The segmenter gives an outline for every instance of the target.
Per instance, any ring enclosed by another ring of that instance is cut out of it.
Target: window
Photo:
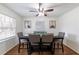
[[[16,23],[16,19],[12,18],[2,14],[0,14],[0,40],[5,38],[10,37],[15,35]]]

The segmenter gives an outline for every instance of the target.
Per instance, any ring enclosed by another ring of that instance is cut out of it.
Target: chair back
[[[31,43],[36,42],[40,42],[40,35],[29,34],[29,40]]]
[[[52,42],[53,40],[53,34],[45,34],[47,35],[42,35],[42,42]]]
[[[23,33],[21,32],[19,32],[17,33],[18,37],[22,37],[23,35]]]
[[[59,32],[58,37],[62,37],[60,38],[64,39],[65,33],[66,32]]]

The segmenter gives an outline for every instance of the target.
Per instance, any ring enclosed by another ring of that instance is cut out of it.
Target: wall
[[[6,40],[0,41],[0,55],[3,55],[4,54],[11,49],[16,45],[17,45],[17,42],[16,37],[12,37],[10,38],[6,38]]]
[[[64,42],[64,44],[68,46],[68,47],[72,49],[76,52],[79,53],[79,25],[78,27],[79,23],[79,7],[76,8],[66,13],[60,17],[59,18],[58,22],[59,26],[58,24],[59,28],[59,32],[60,31],[66,32],[66,36]]]
[[[12,12],[14,11],[8,8],[9,7],[3,6],[1,3],[0,5],[0,13],[4,14],[11,17],[15,18],[17,23],[16,24],[17,28],[16,29],[17,32],[22,31],[22,22],[21,17],[14,12]]]
[[[24,20],[30,20],[32,24],[30,25],[32,25],[31,29],[27,30],[28,29],[24,30],[24,32],[27,36],[29,32],[30,33],[33,33],[35,31],[39,31],[40,30],[41,32],[41,29],[36,29],[36,22],[42,21],[43,22],[44,22],[45,27],[44,28],[42,27],[42,30],[47,32],[50,33],[56,33],[57,32],[55,27],[55,30],[54,28],[50,29],[49,26],[49,20],[56,20],[57,22],[57,19],[53,17],[43,16],[34,17],[30,16],[32,17],[24,17]],[[43,25],[40,24],[40,26],[43,26]],[[23,27],[24,27],[24,26],[23,25]]]
[[[14,18],[16,19],[16,24],[17,22],[16,27],[17,25],[16,29],[16,32],[22,31],[22,24],[21,17],[11,10],[5,6],[4,7],[1,3],[0,5],[0,13],[1,13]],[[2,41],[0,41],[0,54],[4,54],[12,48],[18,43],[18,39],[17,41],[16,36],[10,38],[6,38],[6,40]]]

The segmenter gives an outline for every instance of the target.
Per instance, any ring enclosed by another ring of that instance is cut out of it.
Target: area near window
[[[3,14],[0,14],[0,40],[3,40],[4,39],[15,35],[16,24],[16,20],[14,18],[7,16]]]

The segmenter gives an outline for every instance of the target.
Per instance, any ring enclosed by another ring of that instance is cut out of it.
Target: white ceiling
[[[37,3],[6,3],[2,4],[9,8],[11,9],[21,16],[36,16],[37,12],[29,12],[30,10],[34,10],[35,11],[39,8],[39,4]],[[46,8],[44,9],[53,8],[55,10],[51,12],[47,12],[47,14],[46,12],[47,16],[59,16],[73,9],[73,8],[77,8],[75,7],[79,6],[79,4],[77,3],[42,3],[41,8]]]

